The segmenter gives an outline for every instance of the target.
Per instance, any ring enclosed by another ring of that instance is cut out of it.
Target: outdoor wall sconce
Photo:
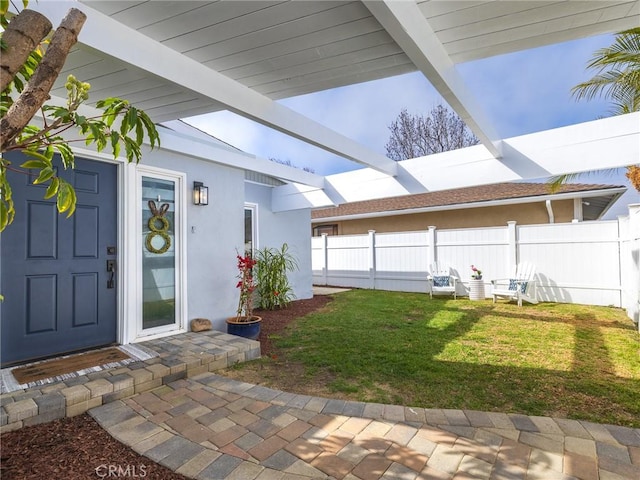
[[[194,181],[193,184],[194,204],[202,206],[208,205],[208,187],[201,182]]]

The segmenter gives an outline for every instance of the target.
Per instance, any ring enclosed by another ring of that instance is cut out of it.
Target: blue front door
[[[16,211],[15,221],[1,234],[1,291],[5,298],[1,305],[1,362],[3,366],[114,343],[116,339],[117,316],[115,270],[117,255],[117,166],[110,164],[76,158],[76,169],[70,170],[58,169],[60,175],[74,186],[77,196],[76,213],[70,218],[58,214],[54,201],[42,199],[46,187],[31,184],[32,178],[21,174],[9,172]],[[22,153],[5,155],[17,166],[24,161]]]

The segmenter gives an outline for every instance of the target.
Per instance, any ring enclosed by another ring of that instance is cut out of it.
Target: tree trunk
[[[54,34],[43,58],[21,95],[14,103],[0,122],[0,151],[4,153],[7,149],[49,97],[49,93],[63,66],[70,49],[77,41],[77,37],[86,19],[86,15],[73,7],[67,14]]]
[[[3,35],[3,39],[7,45],[7,49],[3,51],[0,60],[0,91],[4,91],[25,62],[30,54],[39,44],[52,29],[52,24],[45,16],[35,11],[26,9],[21,12],[12,19]]]

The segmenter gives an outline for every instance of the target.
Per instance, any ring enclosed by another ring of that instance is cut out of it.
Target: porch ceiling
[[[640,24],[640,0],[582,1],[446,1],[438,0],[394,1],[385,0],[363,1],[218,1],[92,0],[31,2],[30,8],[44,12],[56,25],[70,7],[77,6],[89,16],[77,46],[69,56],[61,80],[70,72],[92,84],[93,98],[116,96],[127,98],[161,122],[227,109],[364,165],[396,177],[399,172],[395,162],[275,102],[283,98],[420,70],[474,131],[493,158],[503,157],[502,143],[457,74],[456,63],[607,32],[614,32]],[[58,81],[52,94],[65,97],[64,80]]]

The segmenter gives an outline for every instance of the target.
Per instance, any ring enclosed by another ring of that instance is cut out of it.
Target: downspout
[[[547,210],[549,218],[549,223],[552,224],[554,223],[554,215],[551,204],[551,200],[546,200],[545,203]]]

